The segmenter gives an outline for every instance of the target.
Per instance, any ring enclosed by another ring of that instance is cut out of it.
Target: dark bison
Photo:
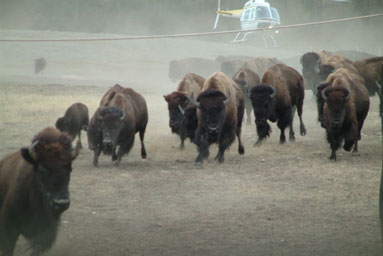
[[[257,58],[253,58],[251,59],[246,61],[243,66],[244,67],[254,71],[255,72],[261,77],[267,69],[276,64],[284,64],[276,58],[258,57]]]
[[[315,94],[315,86],[320,83],[320,69],[319,69],[321,64],[326,62],[327,60],[331,55],[331,53],[327,51],[323,51],[319,52],[308,52],[302,55],[300,59],[300,62],[302,66],[302,73],[304,80],[305,85],[307,89],[311,89]]]
[[[318,116],[318,120],[323,128],[326,128],[324,115],[323,108],[325,101],[322,96],[322,91],[329,86],[336,84],[335,80],[339,80],[340,77],[349,81],[353,81],[360,84],[364,84],[365,82],[358,72],[355,72],[355,70],[351,70],[344,68],[340,68],[335,72],[330,74],[327,78],[325,82],[323,82],[316,87],[316,99]]]
[[[183,78],[186,73],[195,73],[205,77],[209,76],[210,74],[219,70],[220,65],[217,61],[209,59],[201,58],[185,58],[187,59],[173,60],[169,62],[169,72],[168,77],[174,82],[176,82]]]
[[[18,237],[22,235],[31,242],[32,250],[32,255],[39,255],[50,248],[55,241],[61,214],[69,208],[70,200],[68,188],[72,166],[72,161],[77,157],[79,150],[79,143],[74,150],[71,145],[71,140],[70,136],[54,128],[46,128],[36,135],[32,141],[32,145],[28,148],[23,148],[0,161],[0,255],[13,255],[14,250]]]
[[[330,159],[336,161],[336,151],[344,141],[343,148],[349,152],[354,145],[353,152],[358,152],[358,142],[361,138],[361,130],[369,109],[369,98],[367,90],[363,84],[359,82],[361,79],[350,79],[350,76],[346,76],[345,73],[353,71],[339,69],[333,73],[334,79],[322,90],[321,95],[325,102],[323,108],[327,139],[330,144],[332,152],[331,151]]]
[[[116,165],[120,164],[122,156],[129,153],[134,143],[135,133],[139,132],[141,144],[141,156],[144,160],[146,157],[146,152],[144,144],[144,136],[148,119],[148,113],[145,99],[139,94],[130,88],[126,88],[114,95],[108,106],[100,107],[96,116],[98,119],[102,133],[102,140],[103,152],[106,154],[112,154],[112,161],[116,160]],[[98,163],[98,155],[95,155],[95,158],[93,162],[96,167]],[[119,146],[117,154],[115,149]]]
[[[244,111],[244,101],[242,91],[233,80],[221,72],[216,72],[209,77],[205,82],[202,91],[196,101],[191,95],[190,100],[197,108],[198,127],[196,133],[194,142],[197,146],[199,152],[194,165],[202,165],[203,160],[209,156],[209,145],[213,143],[218,143],[219,150],[215,159],[221,163],[224,162],[224,152],[233,142],[237,136],[239,145],[238,150],[239,154],[244,154],[244,148],[241,141],[241,128]]]
[[[302,76],[294,69],[282,64],[278,64],[271,67],[266,71],[261,80],[261,84],[253,87],[251,90],[251,101],[253,106],[258,136],[257,145],[265,138],[270,135],[271,128],[267,121],[276,122],[281,131],[280,138],[280,143],[285,143],[286,139],[284,133],[285,127],[290,126],[289,139],[293,142],[295,138],[293,127],[293,119],[297,108],[300,121],[300,133],[303,137],[306,133],[306,129],[302,119],[302,115],[304,98],[304,86]]]
[[[241,68],[234,74],[233,79],[239,86],[243,92],[245,108],[247,117],[247,124],[251,124],[251,113],[253,109],[250,98],[250,92],[251,88],[260,83],[260,79],[257,73],[247,68],[242,67],[244,68]]]
[[[355,60],[354,65],[361,75],[365,80],[365,85],[368,91],[370,96],[374,96],[377,91],[378,93],[379,89],[376,85],[376,81],[380,81],[382,69],[383,61],[383,57],[373,57],[375,58],[370,58],[362,60],[356,61]]]
[[[87,106],[81,103],[74,103],[67,109],[63,117],[57,119],[55,126],[59,130],[67,132],[72,138],[72,142],[78,135],[80,146],[82,148],[81,141],[81,129],[86,131],[89,123],[89,115]]]
[[[35,75],[36,75],[41,72],[42,73],[46,66],[46,62],[45,58],[41,57],[42,58],[38,58],[33,61],[35,61],[34,68]]]
[[[183,149],[184,147],[184,141],[187,137],[186,124],[188,121],[184,117],[188,117],[195,120],[195,118],[191,114],[191,110],[188,111],[187,116],[185,113],[186,108],[190,105],[188,97],[192,95],[198,96],[202,88],[205,79],[202,77],[193,73],[187,73],[178,85],[177,90],[167,95],[164,95],[164,98],[168,105],[169,117],[169,125],[171,129],[172,133],[175,133],[179,135],[181,140],[180,148]],[[194,134],[194,131],[189,131],[189,134]]]

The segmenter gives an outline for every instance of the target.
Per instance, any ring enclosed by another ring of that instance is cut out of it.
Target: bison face
[[[117,144],[120,132],[124,124],[125,118],[125,114],[120,108],[116,107],[109,107],[105,108],[100,111],[99,120],[101,127],[103,140],[103,144],[107,149],[114,148]]]
[[[69,129],[69,121],[66,119],[62,117],[63,118],[58,118],[55,125],[57,129],[59,129],[61,131],[68,131]]]
[[[324,109],[326,120],[326,124],[334,128],[338,128],[342,126],[346,115],[346,106],[350,98],[350,92],[347,88],[341,87],[329,87],[322,91],[322,96],[326,103]]]
[[[313,52],[310,52],[303,55],[300,60],[302,67],[302,73],[305,78],[309,78],[317,75],[319,72],[320,59],[319,55]]]
[[[197,100],[200,102],[195,102],[191,96],[191,103],[199,107],[200,111],[200,122],[202,126],[206,129],[209,134],[214,135],[219,134],[226,119],[226,105],[230,103],[232,98],[230,89],[228,92],[228,98],[222,92],[215,90],[207,90],[200,94]]]
[[[271,119],[269,120],[274,121],[273,108],[273,99],[276,95],[276,91],[273,87],[266,85],[259,85],[252,88],[251,93],[251,100],[253,107],[255,118],[255,122],[257,126],[263,126],[267,123],[267,119]]]
[[[76,147],[76,148],[72,150],[70,137],[66,134],[61,134],[58,142],[50,142],[43,139],[34,141],[31,147],[21,149],[21,155],[25,160],[34,166],[35,179],[33,180],[37,183],[37,187],[40,191],[46,209],[51,210],[55,216],[59,216],[64,211],[68,209],[70,204],[69,190],[68,189],[72,167],[72,161],[78,156],[80,145],[78,141]]]

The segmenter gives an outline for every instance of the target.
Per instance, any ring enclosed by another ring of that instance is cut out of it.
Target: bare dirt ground
[[[83,149],[74,163],[70,186],[72,205],[63,215],[57,241],[47,255],[345,255],[381,255],[378,210],[378,199],[381,164],[381,140],[377,97],[371,98],[371,108],[364,127],[358,155],[339,150],[337,162],[329,162],[330,148],[325,139],[325,132],[316,121],[316,107],[309,91],[306,97],[303,117],[307,130],[306,137],[299,136],[298,119],[295,120],[296,142],[279,145],[279,131],[274,123],[271,138],[259,147],[253,147],[256,137],[255,125],[244,125],[242,137],[246,152],[244,156],[238,155],[236,141],[226,154],[224,164],[217,164],[211,156],[200,169],[192,164],[197,154],[195,146],[188,142],[184,151],[172,147],[180,142],[178,138],[170,133],[166,103],[161,96],[177,87],[167,79],[167,64],[169,59],[187,55],[211,57],[220,54],[243,54],[252,50],[249,46],[233,46],[229,44],[210,44],[197,41],[189,43],[190,49],[186,55],[184,41],[168,41],[162,45],[143,43],[85,46],[77,44],[2,44],[3,58],[0,63],[0,158],[29,144],[33,136],[44,127],[53,125],[70,104],[80,101],[87,105],[92,116],[105,90],[116,82],[135,89],[146,98],[149,110],[149,122],[145,139],[148,156],[147,160],[141,160],[138,139],[129,155],[124,157],[120,167],[115,167],[108,156],[101,156],[99,169],[92,166],[93,153],[87,149],[86,133],[82,134]],[[44,53],[48,62],[45,74],[33,76],[33,59]],[[25,240],[19,239],[15,255],[25,255],[29,250]],[[278,49],[273,54],[289,55]],[[214,145],[210,150],[213,157],[217,149]],[[3,37],[16,32],[2,32]],[[267,51],[262,54],[268,56],[273,53]],[[298,53],[290,53],[291,57]]]

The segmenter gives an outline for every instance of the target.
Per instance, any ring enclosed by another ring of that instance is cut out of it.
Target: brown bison
[[[199,74],[204,77],[210,76],[208,75],[219,70],[219,65],[220,65],[217,61],[209,59],[201,58],[185,58],[187,59],[173,60],[169,62],[169,72],[168,77],[174,82],[176,82],[183,78],[186,73],[194,73]]]
[[[183,149],[184,147],[184,140],[187,138],[186,123],[185,117],[187,116],[195,120],[196,119],[189,115],[192,113],[188,110],[188,115],[185,115],[185,109],[190,105],[188,97],[192,95],[198,96],[202,88],[205,79],[202,77],[193,73],[187,73],[178,85],[177,90],[167,95],[164,95],[164,98],[168,105],[169,117],[169,125],[171,129],[172,133],[175,133],[179,135],[181,140],[180,148]],[[194,131],[190,131],[189,134],[194,134]]]
[[[196,101],[191,95],[190,100],[197,108],[198,127],[196,133],[194,142],[197,146],[199,153],[195,161],[195,165],[202,165],[203,160],[209,156],[209,145],[213,143],[218,143],[219,150],[215,159],[220,163],[224,162],[224,152],[233,142],[237,136],[239,145],[238,150],[239,154],[244,154],[244,148],[241,141],[241,128],[244,111],[244,101],[242,91],[233,80],[221,72],[216,72],[209,77],[205,82],[202,91]]]
[[[302,73],[304,80],[305,85],[307,89],[309,89],[313,90],[314,95],[315,93],[315,87],[320,81],[320,69],[319,69],[321,64],[326,62],[327,60],[331,55],[331,53],[327,51],[322,51],[318,52],[308,52],[302,55],[300,59],[300,62],[302,66]]]
[[[373,57],[375,58],[370,58],[362,60],[356,61],[355,60],[354,65],[361,75],[365,80],[365,85],[368,91],[370,96],[374,96],[377,91],[378,93],[379,89],[376,85],[376,81],[380,80],[383,62],[383,57]]]
[[[343,56],[336,54],[335,54],[328,58],[326,62],[322,63],[319,68],[320,70],[320,77],[321,81],[326,81],[327,77],[338,69],[341,68],[345,68],[353,72],[358,72],[354,65],[352,61]]]
[[[247,124],[251,124],[251,113],[253,109],[250,98],[250,92],[251,88],[260,83],[260,79],[257,73],[247,68],[240,68],[234,75],[232,79],[238,84],[242,91],[244,96],[244,101],[247,118]]]
[[[271,128],[267,121],[276,122],[281,131],[280,138],[280,143],[285,143],[286,139],[284,132],[285,129],[288,125],[290,127],[289,138],[293,142],[295,138],[293,127],[293,119],[297,108],[300,121],[300,133],[303,137],[306,133],[306,129],[302,119],[304,96],[304,86],[302,76],[294,69],[282,64],[276,64],[268,69],[262,77],[260,85],[254,86],[251,90],[251,94],[250,98],[253,106],[258,136],[257,144],[261,143],[263,139],[270,135]]]
[[[86,131],[89,123],[89,114],[87,106],[82,103],[74,103],[67,109],[63,117],[57,119],[55,126],[59,130],[67,132],[72,138],[72,142],[78,135],[80,146],[82,148],[81,141],[81,129]]]
[[[320,85],[316,87],[316,99],[318,116],[318,120],[323,128],[326,128],[324,116],[323,108],[325,101],[322,96],[322,91],[329,86],[334,85],[334,81],[339,79],[340,75],[345,79],[356,82],[360,84],[364,84],[365,82],[358,72],[355,72],[355,70],[351,70],[344,68],[339,68],[336,72],[331,74],[327,77],[326,81],[321,83]]]
[[[115,94],[108,105],[109,106],[101,107],[98,111],[97,117],[102,133],[102,145],[104,154],[112,154],[112,160],[116,161],[116,165],[120,164],[122,156],[129,153],[134,143],[135,133],[139,132],[141,144],[141,156],[144,160],[146,157],[146,152],[144,142],[144,136],[148,119],[148,113],[145,99],[139,94],[132,89],[126,88]],[[96,167],[98,163],[98,155],[95,155],[95,158],[93,162]],[[115,149],[119,146],[117,154]]]
[[[336,161],[336,151],[344,141],[343,148],[349,152],[354,145],[353,152],[357,152],[358,148],[358,142],[361,138],[361,130],[369,109],[369,99],[367,90],[361,82],[361,79],[349,79],[359,74],[346,69],[339,69],[332,74],[332,78],[321,92],[322,97],[325,102],[323,108],[325,128],[326,128],[327,139],[330,144],[332,152],[331,151],[330,159]]]
[[[254,71],[255,72],[261,77],[267,69],[276,64],[283,64],[282,62],[275,58],[258,57],[246,61],[243,66],[244,67]]]
[[[0,161],[0,255],[13,255],[14,249],[19,236],[22,235],[31,242],[32,250],[32,255],[39,255],[50,248],[54,243],[58,229],[61,214],[69,208],[70,200],[68,188],[73,160],[77,157],[79,150],[79,143],[74,150],[71,144],[71,137],[55,128],[46,128],[37,134],[32,141],[32,145],[28,148],[23,148]]]

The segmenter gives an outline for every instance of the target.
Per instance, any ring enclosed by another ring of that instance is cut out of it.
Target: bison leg
[[[258,140],[255,142],[254,146],[256,146],[260,145],[263,140],[264,139],[269,136],[270,136],[271,128],[267,121],[263,121],[265,122],[256,123],[257,132],[258,136]]]
[[[140,140],[141,144],[141,155],[142,159],[146,159],[147,156],[145,147],[144,142],[144,138],[146,127],[145,128],[139,131]]]
[[[243,155],[245,152],[245,150],[241,140],[241,126],[239,126],[238,128],[237,126],[236,136],[237,134],[238,142],[238,151],[240,155]]]
[[[290,121],[289,126],[289,141],[294,142],[295,140],[295,133],[293,127],[293,123],[296,110],[296,107],[293,107],[291,112],[292,112]]]
[[[102,147],[100,146],[96,146],[95,150],[94,151],[93,165],[96,167],[98,167],[98,161],[99,155],[100,155],[102,151]]]
[[[330,141],[331,150],[332,150],[330,157],[330,160],[332,160],[336,161],[336,150],[340,147],[341,143],[341,139],[339,138],[332,138]]]
[[[300,122],[300,132],[301,136],[305,136],[307,132],[305,126],[303,122],[302,116],[303,112],[303,100],[297,104],[298,114]]]
[[[80,149],[84,148],[82,147],[81,138],[81,129],[78,134],[79,141]]]
[[[115,163],[116,166],[119,166],[123,155],[126,154],[128,154],[132,147],[134,143],[134,133],[133,136],[131,136],[127,138],[127,142],[119,146],[118,152],[117,155],[117,159]]]
[[[226,132],[223,130],[220,136],[219,147],[219,149],[216,157],[215,158],[219,163],[223,163],[224,161],[224,153],[227,148],[232,144],[235,139],[235,133],[233,132],[228,131]]]
[[[2,220],[0,220],[0,255],[8,256],[9,255],[13,255],[14,250],[16,245],[16,242],[20,234],[11,227],[10,226],[12,222],[8,219],[10,218],[6,218]],[[3,212],[3,216],[7,215]]]
[[[197,131],[195,142],[197,146],[199,153],[195,161],[194,165],[197,166],[201,166],[202,164],[204,159],[206,159],[209,155],[209,144],[207,139],[207,135],[204,131],[200,131],[203,129],[201,129]]]

